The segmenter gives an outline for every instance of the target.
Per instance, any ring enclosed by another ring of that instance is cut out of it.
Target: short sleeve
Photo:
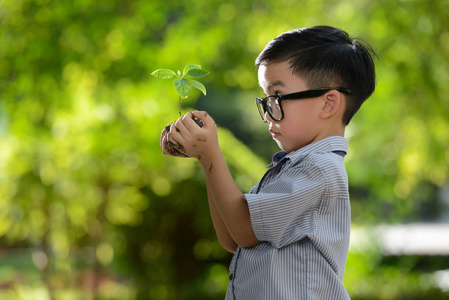
[[[261,241],[265,241],[271,243],[274,247],[279,248],[302,239],[307,236],[311,237],[315,234],[317,215],[326,187],[326,179],[323,173],[317,165],[303,165],[301,166],[291,167],[281,172],[260,189],[259,193],[249,193],[244,195],[249,207],[253,229],[257,238]]]

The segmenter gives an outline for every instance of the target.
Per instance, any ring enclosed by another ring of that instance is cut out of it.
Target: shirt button
[[[233,274],[232,272],[229,276],[229,281],[232,281],[233,279]]]

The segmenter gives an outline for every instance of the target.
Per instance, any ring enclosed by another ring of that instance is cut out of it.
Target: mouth
[[[278,133],[270,129],[269,131],[272,136],[272,138],[275,138],[279,136],[281,134],[279,133]]]

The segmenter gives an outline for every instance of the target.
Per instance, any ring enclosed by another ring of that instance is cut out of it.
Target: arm
[[[212,220],[218,240],[224,249],[232,253],[236,252],[237,245],[229,233],[218,211],[214,200],[211,191],[208,185],[207,189],[210,212]]]
[[[172,126],[170,136],[170,140],[177,148],[181,152],[188,156],[198,159],[202,166],[206,176],[208,189],[209,201],[216,205],[211,207],[211,212],[216,209],[223,222],[224,227],[219,224],[218,229],[222,233],[224,228],[226,228],[233,240],[239,245],[243,247],[253,246],[259,242],[254,233],[252,226],[248,205],[241,192],[234,181],[227,166],[218,143],[217,133],[215,124],[211,117],[205,112],[194,112],[193,116],[197,117],[203,121],[204,125],[201,129],[192,119],[192,113],[189,113],[177,120]],[[213,224],[217,223],[217,216]]]
[[[236,251],[237,245],[232,238],[223,222],[222,218],[218,211],[210,189],[208,184],[207,186],[207,191],[208,199],[210,210],[211,217],[217,237],[220,243],[224,249],[228,251],[233,253]],[[165,127],[161,134],[160,145],[162,149],[164,154],[173,156],[184,157],[188,157],[188,155],[180,152],[176,149],[176,145],[169,141],[170,124]]]

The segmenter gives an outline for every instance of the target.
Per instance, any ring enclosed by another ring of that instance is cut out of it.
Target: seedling
[[[200,82],[196,80],[185,78],[187,77],[196,78],[200,78],[206,76],[211,72],[202,69],[200,65],[190,64],[185,66],[182,73],[179,70],[175,72],[169,69],[159,69],[152,72],[151,75],[157,78],[162,79],[168,79],[175,78],[173,82],[175,88],[179,96],[178,98],[179,110],[179,115],[182,116],[181,111],[181,99],[185,99],[189,96],[191,91],[191,87],[197,88],[206,96],[206,89],[204,85]]]

